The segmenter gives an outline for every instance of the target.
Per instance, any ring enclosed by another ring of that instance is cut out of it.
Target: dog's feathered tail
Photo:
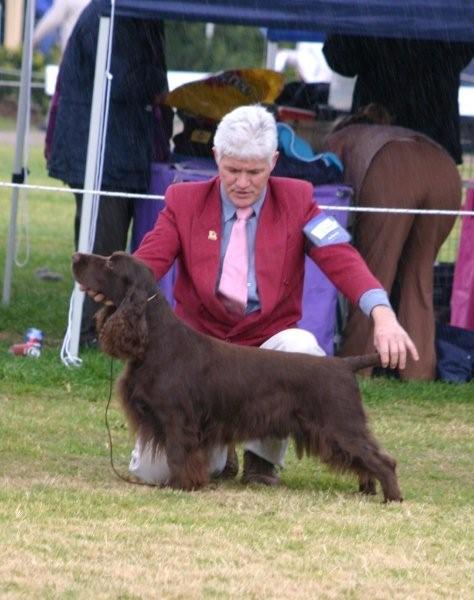
[[[344,362],[346,362],[354,373],[362,369],[370,367],[376,367],[381,366],[380,355],[376,353],[368,355],[356,356],[343,357]]]

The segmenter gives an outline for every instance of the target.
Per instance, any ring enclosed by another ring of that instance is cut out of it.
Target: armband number
[[[349,242],[351,237],[347,230],[341,226],[335,218],[321,213],[308,222],[303,229],[305,235],[313,244],[319,247]]]

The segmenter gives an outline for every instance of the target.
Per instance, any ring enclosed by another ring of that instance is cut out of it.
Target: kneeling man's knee
[[[261,348],[266,348],[290,352],[298,352],[310,354],[318,356],[324,356],[325,354],[324,350],[320,347],[316,338],[311,332],[302,329],[292,328],[283,331],[273,336],[262,345]]]

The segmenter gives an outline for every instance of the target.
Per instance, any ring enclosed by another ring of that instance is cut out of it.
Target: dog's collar
[[[150,296],[147,300],[147,302],[149,302],[155,298],[156,296],[157,298],[158,293],[157,291],[154,295]]]

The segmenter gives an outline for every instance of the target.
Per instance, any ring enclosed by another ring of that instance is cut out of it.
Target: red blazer
[[[145,237],[134,255],[148,265],[159,280],[178,259],[178,274],[174,292],[176,303],[176,313],[195,329],[227,341],[248,345],[259,345],[273,335],[287,328],[295,327],[301,317],[305,251],[343,294],[355,303],[366,290],[382,287],[370,272],[358,252],[349,244],[340,244],[318,248],[310,245],[303,233],[303,226],[321,211],[313,199],[313,187],[309,183],[294,179],[270,177],[264,202],[259,217],[255,245],[256,276],[261,309],[241,318],[229,313],[216,294],[220,257],[221,231],[221,206],[219,177],[205,182],[182,183],[171,185],[166,192],[166,206],[160,213],[153,229]]]

